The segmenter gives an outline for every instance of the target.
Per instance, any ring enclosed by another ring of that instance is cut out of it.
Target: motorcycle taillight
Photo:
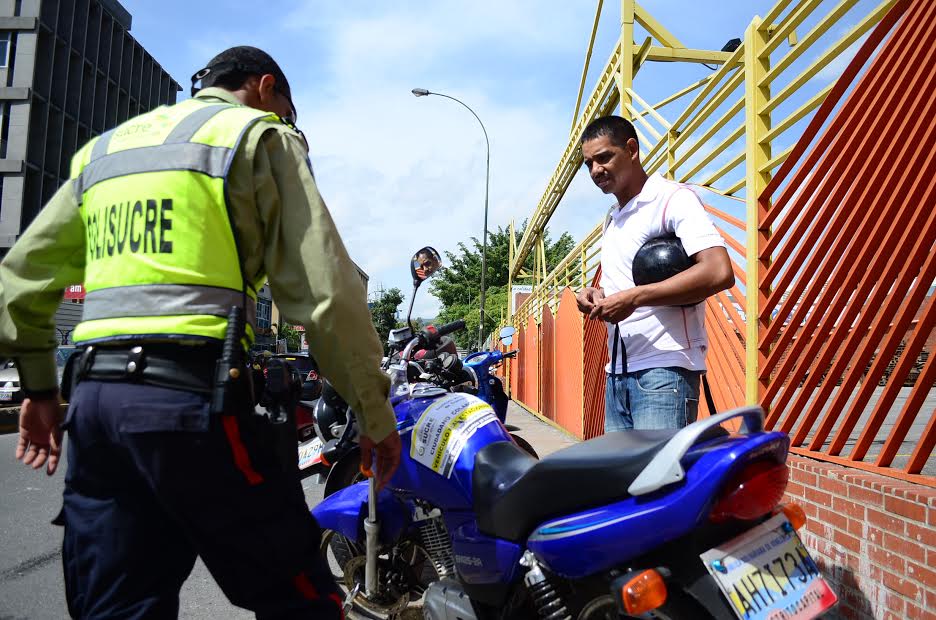
[[[712,522],[722,522],[732,519],[751,520],[769,513],[781,502],[788,480],[789,472],[787,464],[768,461],[756,461],[748,465],[726,485],[714,504],[709,517]]]

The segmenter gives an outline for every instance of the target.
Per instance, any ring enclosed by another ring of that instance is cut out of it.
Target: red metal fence
[[[739,128],[763,135],[745,138],[749,144],[748,180],[719,191],[709,185],[746,158],[736,155],[702,185],[729,199],[738,188],[761,188],[745,221],[716,206],[706,204],[729,248],[738,284],[706,302],[706,324],[710,345],[706,361],[718,410],[758,401],[768,413],[767,426],[789,433],[796,453],[936,487],[931,460],[936,437],[936,412],[932,404],[936,365],[933,359],[936,306],[932,292],[936,273],[936,122],[936,2],[904,0],[880,4],[833,49],[840,51],[866,33],[858,51],[838,79],[771,128],[769,114],[818,69],[812,66],[770,98],[769,84],[802,53],[802,43],[770,69],[771,54],[818,3],[798,2],[783,18],[784,1],[763,20],[753,21],[733,71],[727,64],[716,73],[681,118],[693,130],[700,125],[689,112],[712,115],[723,102],[729,109],[715,124],[724,127],[731,115],[748,108],[748,120]],[[514,318],[521,355],[511,366],[512,395],[529,408],[582,438],[603,433],[606,332],[603,324],[583,320],[575,305],[573,290],[600,277],[596,265],[600,228],[542,280]],[[795,143],[778,155],[770,155],[769,140],[815,112]],[[811,44],[842,16],[837,7],[802,40]],[[685,161],[658,150],[665,139],[650,151],[651,167]],[[744,83],[744,95],[732,105],[730,97]],[[767,118],[764,128],[750,119]],[[758,324],[748,326],[746,313]]]

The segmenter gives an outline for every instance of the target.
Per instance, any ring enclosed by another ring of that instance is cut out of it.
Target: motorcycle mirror
[[[414,333],[416,330],[411,320],[411,315],[416,292],[422,282],[428,279],[441,268],[442,262],[439,254],[433,247],[427,246],[417,251],[413,256],[411,260],[411,272],[413,279],[413,292],[410,302],[406,322]]]
[[[503,345],[508,346],[513,343],[512,342],[512,336],[508,336],[506,337],[502,337],[501,340]]]
[[[515,328],[512,326],[506,326],[500,330],[499,335],[502,340],[512,337],[516,332]]]
[[[420,283],[428,279],[441,268],[442,262],[439,253],[432,247],[426,246],[417,251],[411,259],[411,272],[414,283],[414,287],[418,287]]]

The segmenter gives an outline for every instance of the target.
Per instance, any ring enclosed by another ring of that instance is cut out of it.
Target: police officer
[[[369,317],[364,289],[316,187],[285,76],[270,55],[250,46],[225,50],[193,77],[193,99],[135,117],[86,144],[73,159],[70,177],[0,263],[0,354],[16,358],[24,393],[16,457],[36,469],[57,470],[63,428],[69,434],[68,465],[60,524],[64,524],[63,560],[69,613],[78,618],[168,618],[178,615],[178,592],[199,555],[230,600],[264,618],[338,618],[342,600],[319,551],[319,530],[307,508],[295,471],[285,470],[258,435],[252,403],[242,402],[237,416],[212,408],[211,389],[231,306],[241,308],[248,320],[240,343],[252,340],[257,290],[267,278],[283,315],[308,328],[311,348],[323,372],[360,417],[362,461],[386,481],[399,463],[400,441],[388,399],[389,381],[379,370],[382,348]],[[61,424],[55,364],[53,315],[66,285],[83,282],[87,291],[82,320],[73,336],[82,349],[67,415]]]

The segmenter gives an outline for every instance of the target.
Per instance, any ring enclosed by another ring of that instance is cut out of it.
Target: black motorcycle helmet
[[[656,283],[667,279],[691,267],[694,263],[686,252],[680,239],[673,234],[650,239],[640,248],[633,259],[632,270],[633,281],[638,286]]]
[[[325,443],[332,439],[337,439],[332,430],[335,425],[345,426],[348,420],[346,403],[328,381],[323,379],[322,393],[316,405],[314,412],[314,424],[315,430],[320,439]]]

